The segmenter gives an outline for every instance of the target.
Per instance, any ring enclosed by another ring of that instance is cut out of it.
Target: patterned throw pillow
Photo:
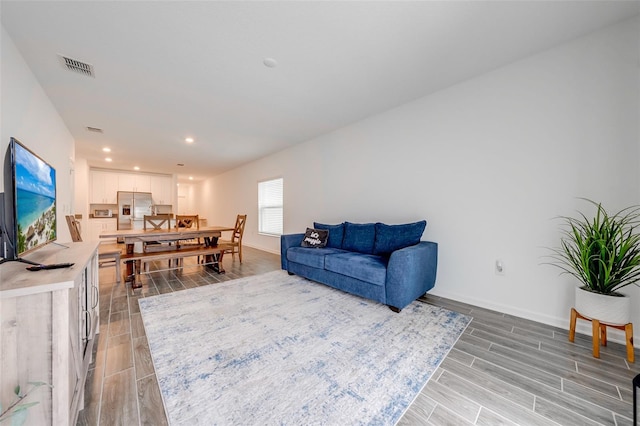
[[[307,228],[303,239],[301,245],[303,247],[321,248],[326,246],[328,238],[329,232],[328,230],[324,230],[309,228]]]

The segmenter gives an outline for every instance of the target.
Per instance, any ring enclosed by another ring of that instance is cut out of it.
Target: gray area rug
[[[142,299],[139,304],[167,416],[171,425],[339,425],[366,424],[393,425],[398,421],[470,322],[467,316],[416,301],[397,314],[385,306],[279,271]]]

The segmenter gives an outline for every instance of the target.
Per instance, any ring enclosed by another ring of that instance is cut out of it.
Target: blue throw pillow
[[[375,242],[373,254],[380,255],[390,255],[393,251],[419,243],[426,226],[426,221],[423,220],[418,222],[398,225],[388,225],[381,223],[375,223]]]
[[[342,245],[342,249],[372,255],[375,241],[375,223],[359,224],[344,222],[344,236]]]
[[[317,229],[328,230],[329,234],[327,243],[326,247],[336,248],[340,249],[342,246],[344,231],[344,224],[330,225],[314,222],[314,228]]]

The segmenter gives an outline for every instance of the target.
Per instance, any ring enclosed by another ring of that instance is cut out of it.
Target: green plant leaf
[[[26,409],[22,410],[20,410],[16,409],[12,415],[11,418],[11,426],[23,426],[26,421],[28,413]]]
[[[35,401],[37,402],[33,402],[22,404],[20,404],[16,406],[14,412],[22,411],[32,407],[39,404],[39,402]]]
[[[587,199],[582,199],[595,206],[595,212],[592,218],[588,218],[586,214],[579,212],[577,218],[563,216],[559,218],[564,222],[560,231],[561,236],[560,247],[551,249],[549,264],[559,268],[562,274],[566,273],[572,275],[591,291],[606,294],[615,294],[620,289],[632,284],[638,285],[640,278],[640,236],[636,229],[640,223],[640,206],[631,206],[610,215],[600,204]]]
[[[39,381],[35,382],[29,382],[27,383],[36,387],[45,386],[45,385],[51,387],[49,388],[53,388],[53,386],[45,382]]]

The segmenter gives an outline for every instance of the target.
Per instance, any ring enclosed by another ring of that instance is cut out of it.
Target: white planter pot
[[[630,297],[626,296],[622,297],[604,295],[592,292],[575,287],[575,308],[581,315],[590,319],[595,319],[601,322],[614,325],[624,325],[630,322]]]

